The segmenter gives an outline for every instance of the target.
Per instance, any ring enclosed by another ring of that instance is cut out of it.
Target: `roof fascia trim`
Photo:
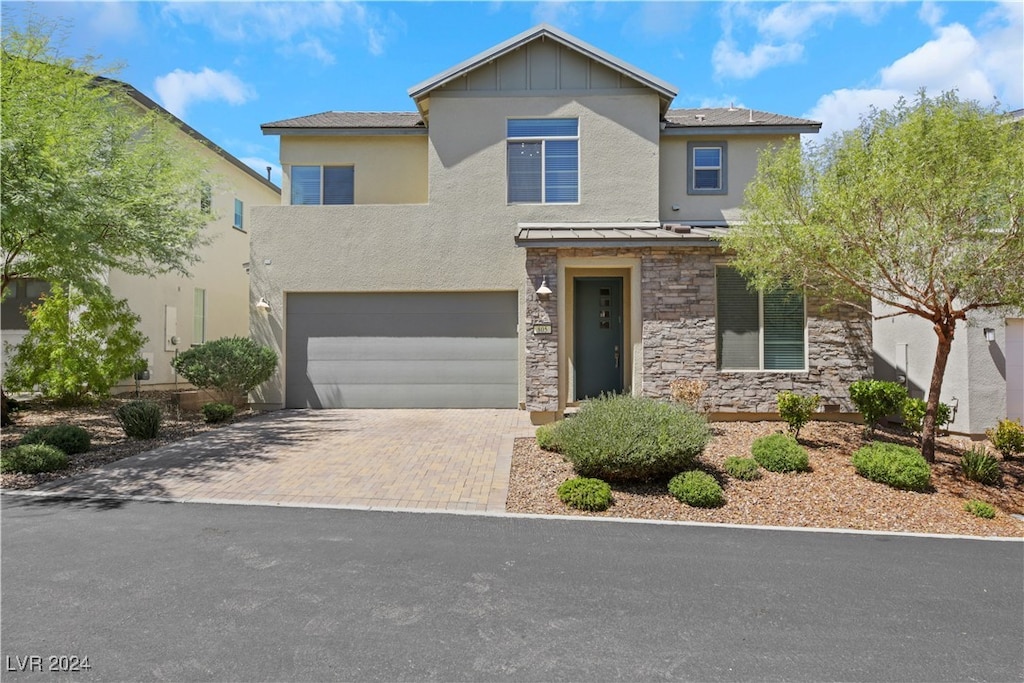
[[[426,127],[410,128],[331,128],[321,127],[315,128],[293,127],[260,127],[264,136],[284,135],[291,136],[359,136],[363,137],[370,136],[424,136],[428,134]]]
[[[686,246],[691,247],[710,247],[721,248],[717,240],[704,238],[656,239],[652,240],[644,239],[627,240],[615,239],[573,239],[567,240],[551,239],[531,240],[515,237],[516,246],[524,248],[613,248],[617,249],[640,248],[662,248]]]
[[[693,137],[751,135],[807,134],[817,134],[820,130],[822,124],[812,125],[799,124],[789,125],[753,126],[747,124],[732,126],[718,126],[667,128],[661,131],[661,137]]]

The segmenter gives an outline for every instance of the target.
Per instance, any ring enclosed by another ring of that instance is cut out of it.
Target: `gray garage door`
[[[287,407],[350,408],[422,407],[445,408],[491,407],[516,408],[518,398],[517,383],[517,292],[461,292],[455,293],[303,293],[287,294],[286,350],[286,403]]]

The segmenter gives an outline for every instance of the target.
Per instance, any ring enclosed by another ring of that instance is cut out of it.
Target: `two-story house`
[[[871,324],[863,315],[789,292],[760,295],[748,289],[715,239],[741,218],[742,192],[755,173],[759,150],[820,128],[817,122],[745,109],[670,109],[677,88],[557,29],[541,24],[410,88],[415,113],[328,112],[265,124],[264,134],[280,136],[283,205],[253,209],[251,299],[267,303],[252,319],[253,336],[276,349],[284,360],[280,375],[256,392],[259,403],[282,407],[522,407],[538,422],[551,420],[582,399],[612,391],[666,397],[675,379],[704,379],[712,412],[741,415],[774,412],[776,393],[784,389],[820,394],[829,412],[849,412],[848,384],[871,375]]]
[[[121,89],[139,109],[160,111],[176,126],[179,143],[202,156],[208,166],[211,180],[207,196],[190,198],[211,214],[204,233],[211,241],[199,249],[200,261],[190,268],[191,277],[169,274],[150,277],[113,270],[101,274],[115,298],[125,299],[134,313],[140,317],[139,330],[149,339],[142,352],[149,368],[149,379],[140,382],[144,389],[169,389],[186,384],[175,375],[170,362],[178,352],[220,337],[249,335],[249,277],[246,269],[249,256],[249,214],[256,204],[280,204],[280,190],[276,185],[130,85],[122,82]],[[29,332],[24,310],[50,289],[48,283],[24,279],[13,286],[11,295],[2,303],[2,335],[5,357]],[[127,379],[114,388],[114,393],[135,390],[135,380]]]

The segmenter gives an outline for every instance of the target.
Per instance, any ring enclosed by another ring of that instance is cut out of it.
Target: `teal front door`
[[[574,360],[576,383],[575,399],[579,400],[598,396],[603,393],[620,393],[623,389],[623,298],[623,278],[595,277],[576,277],[574,292]]]

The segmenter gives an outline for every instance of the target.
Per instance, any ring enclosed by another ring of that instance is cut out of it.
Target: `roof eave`
[[[685,126],[675,127],[667,126],[660,134],[665,137],[690,137],[752,135],[818,134],[822,124],[816,124],[784,125],[756,125],[744,124],[732,126],[727,125],[717,126]]]
[[[266,136],[282,135],[295,136],[409,136],[427,135],[427,127],[348,127],[344,128],[330,127],[297,127],[261,126],[262,133]]]

